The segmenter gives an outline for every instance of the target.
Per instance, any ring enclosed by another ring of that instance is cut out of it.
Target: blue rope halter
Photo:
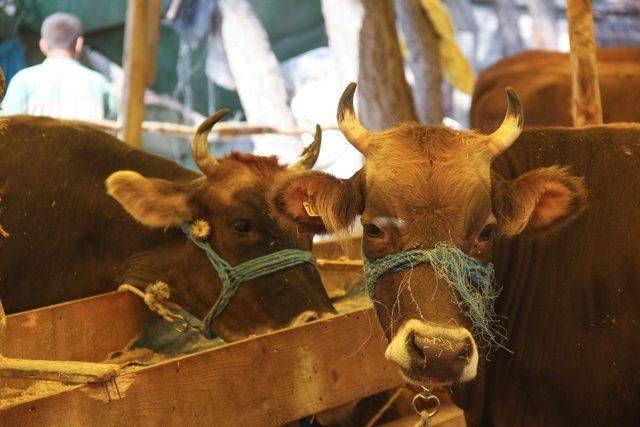
[[[218,255],[205,239],[199,239],[193,236],[191,223],[183,222],[180,227],[188,239],[205,252],[211,264],[216,271],[222,283],[222,290],[217,300],[211,308],[203,321],[205,332],[209,338],[213,335],[210,328],[211,323],[226,307],[242,283],[282,270],[306,263],[316,266],[315,258],[311,252],[295,249],[286,249],[248,260],[233,267]]]
[[[429,263],[436,272],[436,277],[445,281],[448,285],[453,300],[472,321],[475,335],[485,340],[488,344],[500,346],[504,335],[496,329],[495,320],[494,302],[501,290],[495,283],[493,263],[484,264],[474,258],[469,256],[458,248],[444,243],[440,243],[431,249],[416,249],[395,253],[373,260],[364,258],[364,283],[365,289],[371,300],[375,302],[375,285],[383,275],[413,268],[421,263]]]

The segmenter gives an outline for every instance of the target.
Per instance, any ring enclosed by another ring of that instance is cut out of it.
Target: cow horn
[[[305,149],[299,159],[296,163],[289,166],[288,168],[290,171],[299,172],[312,169],[316,162],[318,158],[321,146],[322,134],[322,130],[320,125],[316,124],[316,129],[314,139],[312,143],[307,147]]]
[[[359,121],[354,111],[353,100],[354,95],[357,84],[353,81],[345,89],[340,99],[337,114],[338,126],[348,141],[359,151],[364,155],[367,155],[368,147],[367,137],[370,133]]]
[[[513,88],[507,87],[506,91],[507,99],[507,110],[503,121],[499,128],[490,135],[488,142],[490,152],[494,158],[506,150],[519,136],[523,128],[523,109],[517,94]]]
[[[208,136],[211,129],[222,117],[229,113],[228,109],[224,108],[219,110],[200,124],[193,138],[191,146],[194,161],[198,167],[205,176],[211,176],[220,162],[209,152]]]

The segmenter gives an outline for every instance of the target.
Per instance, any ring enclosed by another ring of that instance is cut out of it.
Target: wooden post
[[[3,345],[5,337],[5,332],[7,320],[6,321],[6,316],[2,303],[1,299],[0,301],[0,359],[2,359],[3,351]]]
[[[3,356],[3,345],[5,337],[5,332],[7,319],[0,299],[0,378],[27,378],[68,382],[79,383],[101,381],[106,381],[118,375],[120,370],[119,366],[114,364],[104,364],[84,362],[35,360],[7,358]]]
[[[247,122],[251,124],[290,128],[295,127],[296,120],[289,105],[285,82],[276,57],[271,48],[267,33],[255,12],[252,2],[248,0],[217,0],[217,6],[222,18],[220,30],[223,44],[231,72],[236,83],[237,91],[247,118]],[[295,162],[305,146],[299,138],[291,137],[281,137],[259,136],[253,138],[254,154],[263,155],[278,154],[279,159],[285,163]]]
[[[567,19],[569,28],[570,44],[570,53],[572,73],[572,113],[574,126],[582,126],[590,124],[599,124],[603,123],[602,111],[595,50],[595,40],[591,0],[567,0]]]
[[[160,28],[160,24],[162,0],[148,0],[147,9],[147,51],[145,56],[147,60],[146,75],[146,84],[149,85],[155,83],[156,75],[157,50]]]
[[[419,0],[395,0],[395,9],[408,49],[408,64],[413,73],[415,79],[413,90],[416,111],[419,121],[424,124],[441,124],[444,117],[444,112],[442,86],[442,67],[439,50],[437,33],[429,17],[421,5]]]
[[[358,89],[359,118],[364,125],[371,130],[375,131],[392,128],[405,121],[417,121],[411,90],[405,78],[403,60],[397,36],[394,7],[391,0],[363,0],[364,16],[359,39],[359,66]]]
[[[141,125],[144,113],[144,94],[146,86],[147,62],[147,3],[152,0],[128,0],[123,57],[124,79],[120,112],[122,116],[123,130],[122,138],[131,145],[137,147],[141,145]]]
[[[325,28],[328,39],[328,43],[335,61],[341,88],[353,81],[357,80],[359,55],[358,49],[359,39],[359,34],[364,13],[363,5],[360,0],[322,0],[322,10],[325,24]]]

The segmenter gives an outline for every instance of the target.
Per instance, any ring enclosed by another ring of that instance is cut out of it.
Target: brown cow
[[[282,182],[271,201],[285,222],[310,231],[335,231],[348,227],[359,213],[364,228],[363,251],[366,261],[365,275],[381,326],[390,342],[385,356],[397,364],[408,381],[423,385],[454,385],[454,398],[465,410],[469,425],[498,426],[632,426],[640,421],[640,370],[636,361],[640,350],[640,256],[640,126],[614,125],[577,129],[551,128],[522,131],[522,110],[514,91],[509,91],[507,116],[497,131],[491,135],[409,123],[383,132],[370,132],[358,122],[352,106],[355,85],[350,85],[342,97],[338,115],[339,125],[348,140],[366,156],[365,167],[346,181],[313,171]],[[314,204],[319,216],[309,216],[303,202]],[[492,280],[490,261],[496,264],[495,284]]]
[[[470,114],[470,127],[485,132],[490,132],[496,129],[501,122],[505,106],[503,93],[504,87],[511,86],[516,90],[520,97],[527,115],[527,126],[572,126],[571,105],[571,68],[568,54],[548,51],[529,51],[512,56],[499,61],[488,68],[478,77],[473,95]],[[604,123],[621,122],[640,122],[640,46],[633,47],[598,49],[597,55]]]
[[[221,296],[221,279],[202,249],[187,238],[181,229],[188,221],[207,220],[211,233],[199,243],[208,242],[222,259],[234,266],[240,263],[286,249],[301,257],[310,256],[311,239],[280,227],[270,214],[266,196],[275,183],[311,166],[317,157],[320,133],[311,151],[293,168],[288,169],[278,164],[276,158],[234,153],[218,161],[208,151],[207,134],[224,113],[223,109],[200,125],[192,146],[195,160],[203,174],[182,167],[172,162],[133,148],[111,136],[86,125],[43,117],[15,116],[3,119],[0,141],[0,186],[1,222],[8,235],[0,238],[0,295],[8,313],[26,310],[114,290],[124,283],[143,288],[157,281],[167,282],[173,291],[172,299],[200,319],[204,318]],[[282,270],[243,282],[220,313],[216,313],[207,329],[226,340],[234,340],[288,325],[303,312],[327,313],[333,310],[316,269],[310,262],[303,261]]]

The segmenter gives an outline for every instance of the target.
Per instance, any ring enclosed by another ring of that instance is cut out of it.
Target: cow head
[[[491,161],[518,139],[522,126],[522,110],[516,94],[511,90],[507,90],[509,106],[504,122],[496,132],[488,136],[469,131],[459,131],[440,126],[403,125],[386,131],[370,132],[357,120],[353,107],[354,83],[345,90],[338,111],[339,125],[346,138],[366,157],[365,166],[350,179],[342,180],[317,172],[310,172],[290,178],[278,188],[272,201],[279,215],[286,222],[314,232],[336,232],[349,226],[359,213],[363,227],[363,254],[369,260],[402,256],[417,248],[433,255],[438,250],[438,269],[435,261],[406,266],[399,271],[386,270],[373,285],[371,293],[379,320],[389,341],[386,357],[397,364],[408,379],[421,384],[445,384],[470,380],[476,376],[479,354],[484,350],[482,332],[493,332],[484,325],[475,325],[470,314],[470,301],[474,310],[492,310],[492,305],[478,299],[495,299],[495,292],[487,291],[477,292],[472,288],[463,289],[442,271],[465,272],[468,264],[479,265],[491,262],[494,240],[499,236],[548,233],[571,222],[586,205],[586,190],[582,179],[571,176],[565,168],[553,167],[532,170],[513,180],[505,180],[491,170]],[[303,202],[313,203],[319,216],[311,216],[304,207]],[[486,311],[480,318],[488,320]],[[470,280],[462,274],[461,281]]]
[[[311,250],[311,238],[281,227],[271,216],[266,196],[276,182],[295,175],[312,167],[318,155],[321,134],[318,126],[315,140],[298,163],[287,168],[278,164],[276,158],[234,153],[222,159],[215,159],[209,151],[207,137],[211,128],[228,110],[221,110],[204,122],[198,129],[192,143],[193,158],[203,175],[189,182],[178,182],[147,177],[133,171],[117,171],[106,180],[107,190],[136,221],[148,227],[163,229],[168,237],[161,243],[143,272],[158,270],[173,291],[172,299],[196,316],[203,318],[215,304],[221,292],[220,274],[214,270],[204,251],[187,238],[180,229],[187,222],[197,222],[201,228],[196,232],[225,261],[232,266],[285,249]],[[334,311],[314,265],[306,263],[243,282],[220,314],[208,325],[213,333],[227,340],[233,340],[287,326],[301,317],[309,318]],[[149,283],[135,283],[136,274],[125,277],[136,286],[143,287]]]

